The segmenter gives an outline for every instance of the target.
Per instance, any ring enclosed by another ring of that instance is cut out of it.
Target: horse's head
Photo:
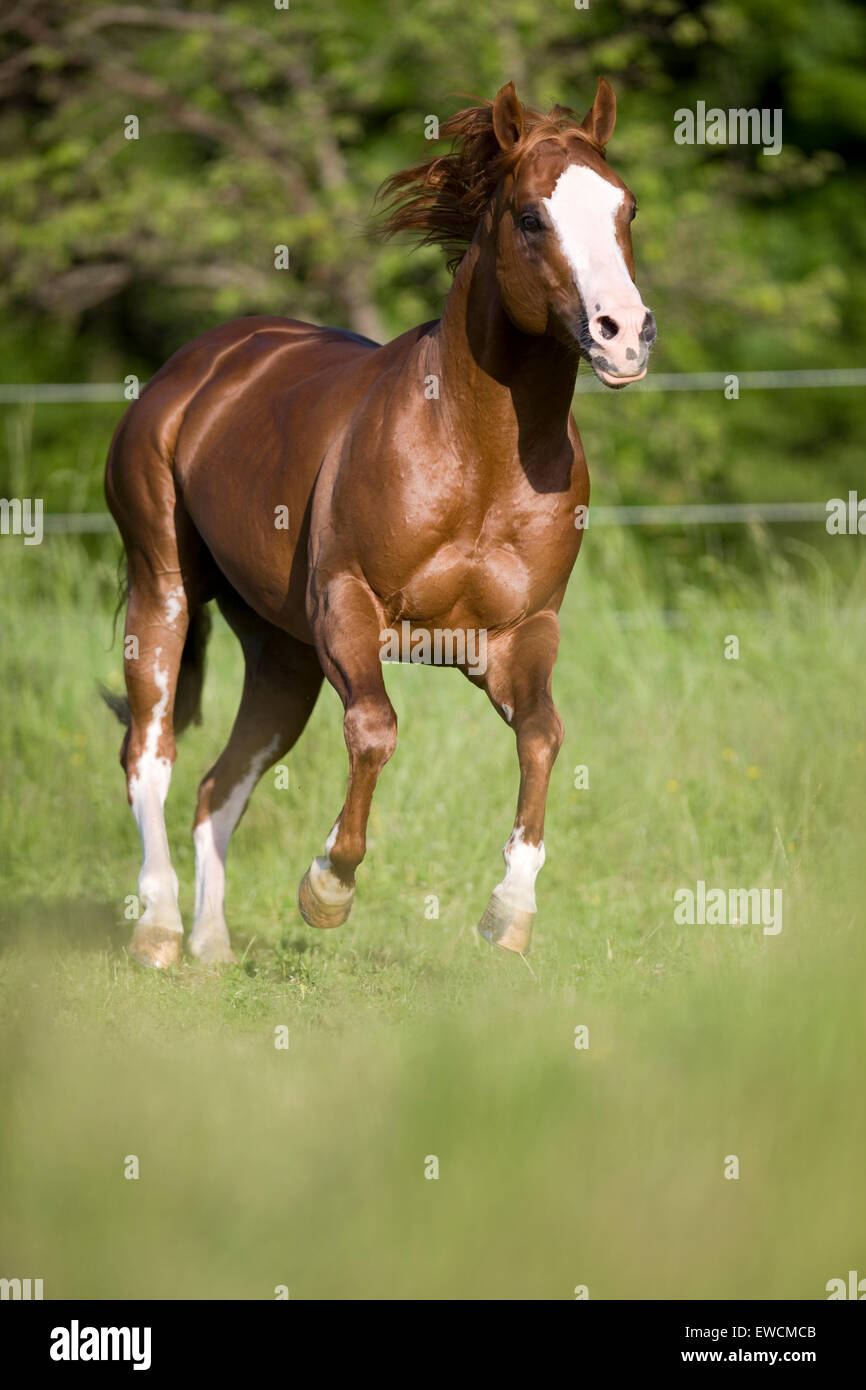
[[[616,100],[609,83],[600,78],[594,103],[581,125],[566,108],[556,107],[546,119],[524,109],[511,82],[501,89],[492,106],[492,128],[507,169],[492,207],[499,288],[506,311],[517,327],[530,334],[551,334],[577,348],[607,386],[618,387],[643,378],[656,333],[655,321],[636,287],[630,225],[635,213],[635,197],[608,165],[604,151],[615,124]]]

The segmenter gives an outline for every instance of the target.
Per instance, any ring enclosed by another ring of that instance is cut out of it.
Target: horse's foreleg
[[[551,771],[562,741],[563,728],[551,696],[551,679],[559,642],[559,623],[554,613],[544,612],[531,619],[499,642],[491,642],[488,649],[488,666],[482,684],[501,716],[515,729],[520,772],[520,787],[514,828],[504,850],[506,875],[494,890],[477,929],[491,943],[522,954],[528,951],[536,908],[534,881],[544,862],[544,814]]]
[[[344,806],[326,842],[324,855],[315,858],[300,884],[298,900],[301,913],[309,924],[318,927],[336,927],[348,918],[354,894],[355,871],[365,855],[367,821],[378,776],[395,749],[398,722],[384,685],[379,642],[380,618],[370,593],[358,580],[346,578],[333,581],[319,602],[319,616],[314,624],[318,651],[323,669],[340,696],[344,706],[344,734],[349,756],[349,781]]]

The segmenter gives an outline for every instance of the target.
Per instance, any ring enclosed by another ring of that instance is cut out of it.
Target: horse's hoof
[[[236,965],[238,961],[228,942],[205,937],[197,942],[194,937],[189,940],[187,947],[188,953],[199,963],[207,965]]]
[[[166,969],[180,965],[182,956],[182,932],[171,930],[157,926],[139,923],[134,932],[127,950],[129,957],[139,965],[153,969]]]
[[[524,955],[529,951],[534,913],[510,906],[494,892],[491,896],[478,927],[478,932],[491,944]]]
[[[346,921],[350,913],[354,895],[354,888],[347,888],[334,873],[325,858],[314,860],[302,879],[298,892],[298,906],[304,920],[312,927],[324,929],[338,927]]]

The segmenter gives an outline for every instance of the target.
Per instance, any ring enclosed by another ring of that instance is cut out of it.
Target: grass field
[[[241,964],[221,974],[189,965],[166,977],[140,971],[126,961],[124,899],[136,889],[139,843],[117,763],[119,729],[94,694],[97,680],[117,681],[119,648],[110,649],[114,549],[50,536],[37,552],[2,541],[3,693],[0,697],[2,1018],[0,1274],[44,1278],[46,1297],[271,1299],[285,1285],[293,1298],[571,1299],[580,1285],[594,1298],[823,1298],[827,1280],[866,1268],[863,874],[866,773],[864,575],[852,537],[829,558],[799,543],[774,547],[755,534],[750,565],[723,564],[710,553],[654,551],[613,530],[588,535],[566,605],[554,693],[567,730],[551,791],[531,967],[480,942],[473,929],[500,871],[518,785],[512,735],[456,672],[388,668],[401,739],[378,789],[352,919],[333,934],[307,929],[294,906],[297,883],[339,811],[346,777],[339,704],[329,688],[290,763],[288,790],[266,775],[235,838],[229,860],[229,920]],[[239,691],[240,655],[225,626],[215,625],[202,723],[182,740],[167,812],[186,923],[191,924],[193,864],[190,828],[196,783],[227,736]],[[783,928],[676,925],[672,895],[702,878],[709,885],[783,889]],[[738,636],[739,660],[724,660],[725,637]],[[127,1156],[138,1156],[139,1180],[124,1178]],[[575,788],[575,766],[588,767],[589,788]],[[739,1179],[724,1177],[729,1155],[739,1158]],[[577,1026],[589,1028],[589,1048],[575,1048]],[[289,1028],[289,1049],[274,1046],[278,1027]]]

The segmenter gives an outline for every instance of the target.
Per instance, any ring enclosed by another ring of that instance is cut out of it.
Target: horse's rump
[[[254,609],[303,640],[312,641],[304,610],[309,502],[321,460],[342,419],[350,414],[365,385],[350,368],[376,352],[378,345],[353,333],[265,316],[238,320],[207,332],[180,350],[157,372],[121,422],[112,447],[109,464],[109,501],[126,543],[160,550],[153,517],[153,497],[165,494],[164,525],[188,520],[217,569],[212,579],[223,577]]]

